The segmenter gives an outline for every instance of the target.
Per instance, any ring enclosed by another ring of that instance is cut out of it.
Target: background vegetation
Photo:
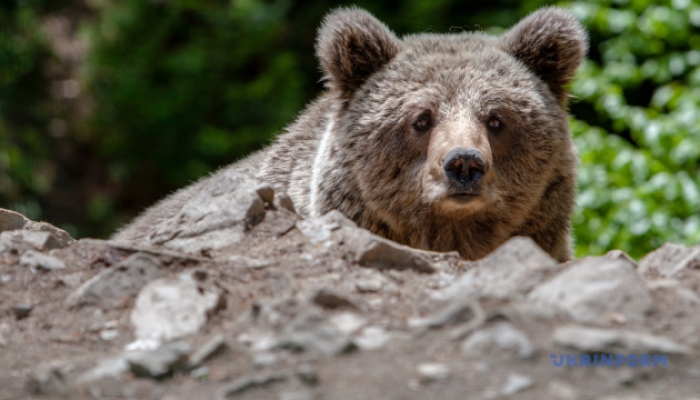
[[[104,237],[156,199],[264,145],[320,92],[320,74],[313,53],[315,31],[324,13],[342,3],[321,0],[313,3],[287,0],[4,0],[0,5],[0,205],[61,226],[76,236]],[[577,255],[581,256],[618,248],[638,257],[667,241],[691,244],[700,242],[700,6],[695,0],[592,0],[566,3],[591,31],[590,60],[586,62],[572,88],[571,125],[581,156],[578,210],[574,218]],[[412,0],[375,2],[356,1],[401,34],[424,31],[486,30],[497,34],[548,1],[482,0]]]

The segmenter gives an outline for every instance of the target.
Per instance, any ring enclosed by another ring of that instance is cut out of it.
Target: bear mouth
[[[457,193],[452,193],[447,196],[448,199],[461,203],[466,203],[470,201],[479,196],[477,193],[471,192],[461,192]]]

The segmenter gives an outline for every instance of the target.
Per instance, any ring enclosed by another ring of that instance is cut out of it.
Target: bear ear
[[[347,98],[364,83],[369,76],[377,71],[394,57],[399,51],[400,41],[386,26],[364,10],[353,7],[335,10],[325,18],[318,32],[316,51],[331,88],[340,91],[343,97]]]
[[[562,106],[566,108],[568,97],[568,90],[562,86],[572,82],[574,76],[586,53],[588,46],[587,34],[581,24],[567,11],[555,8],[545,8],[532,13],[504,34],[501,38],[502,48],[517,58],[525,64],[547,84]]]

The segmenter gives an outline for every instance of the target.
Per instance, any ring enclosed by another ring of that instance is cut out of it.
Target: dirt
[[[292,212],[269,207],[262,222],[246,229],[242,239],[218,249],[199,248],[196,252],[175,251],[164,246],[142,246],[91,239],[38,242],[17,236],[17,232],[38,232],[24,228],[0,229],[0,356],[0,399],[68,398],[73,399],[467,399],[693,399],[700,393],[698,290],[698,249],[666,245],[638,264],[619,253],[558,265],[526,238],[512,240],[482,261],[466,262],[451,253],[437,254],[396,247],[397,259],[367,258],[368,234],[334,214],[309,228]],[[191,333],[174,337],[139,336],[131,316],[142,303],[141,294],[157,281],[162,285],[191,285],[216,301],[196,312],[193,302],[187,318],[202,316],[204,322]],[[555,366],[550,356],[600,356],[606,354],[664,355],[666,366]],[[547,294],[530,294],[573,268],[595,268],[609,265],[610,278],[584,277],[560,304],[544,302]],[[90,279],[111,268],[121,278],[107,281],[109,289],[71,301]],[[31,250],[64,262],[53,269],[29,263]],[[137,367],[136,356],[165,368],[161,372]],[[432,272],[400,259],[427,259]],[[152,280],[125,271],[157,271]],[[604,340],[584,328],[595,328],[614,337]],[[135,265],[133,254],[148,255]],[[581,336],[559,329],[571,326]],[[623,289],[630,295],[614,297]]]

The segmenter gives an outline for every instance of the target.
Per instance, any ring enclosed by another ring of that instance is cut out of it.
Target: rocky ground
[[[483,260],[468,263],[452,253],[442,254],[413,250],[369,234],[335,212],[314,220],[300,220],[287,198],[262,185],[226,196],[229,206],[225,215],[194,207],[161,226],[153,239],[156,245],[134,245],[94,239],[75,240],[51,225],[30,221],[16,213],[0,209],[0,399],[66,398],[75,399],[433,399],[700,399],[700,315],[700,248],[667,244],[636,262],[620,251],[559,265],[529,239],[515,237]],[[602,359],[620,361],[620,365],[600,365]]]

